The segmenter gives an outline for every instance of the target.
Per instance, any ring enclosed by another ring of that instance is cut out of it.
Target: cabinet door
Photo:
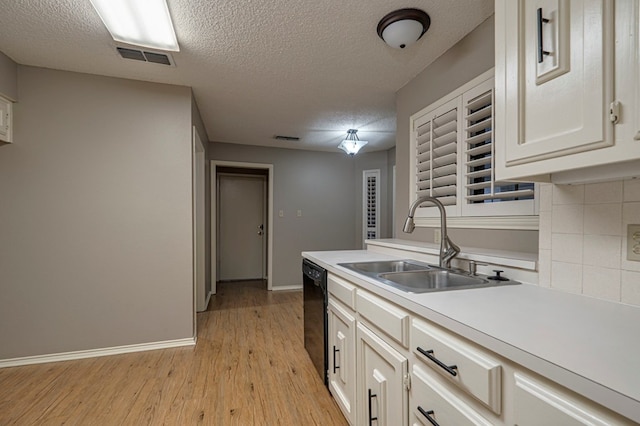
[[[496,108],[496,124],[505,128],[496,134],[496,143],[503,148],[506,166],[535,162],[613,145],[613,124],[610,118],[609,109],[613,100],[613,55],[614,49],[613,24],[613,2],[604,0],[496,0],[496,87],[497,101],[504,103],[503,108]],[[567,170],[572,164],[565,164]]]
[[[408,362],[406,358],[361,323],[357,323],[357,330],[358,350],[357,354],[358,374],[358,414],[359,424],[382,426],[399,426],[408,424],[408,392],[405,386],[405,381],[408,376]]]
[[[351,312],[333,300],[329,300],[328,311],[328,325],[329,387],[331,392],[351,426],[356,424],[355,396],[356,386],[355,361],[356,352],[355,319]]]

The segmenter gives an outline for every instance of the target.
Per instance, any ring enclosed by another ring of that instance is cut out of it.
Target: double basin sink
[[[473,275],[457,270],[451,270],[411,260],[394,260],[392,261],[383,261],[344,263],[337,264],[353,271],[375,279],[382,283],[409,293],[422,293],[461,289],[467,289],[519,284],[519,282],[509,280],[502,277],[491,277],[480,275]]]

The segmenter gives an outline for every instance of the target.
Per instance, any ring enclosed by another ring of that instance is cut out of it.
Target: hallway
[[[347,425],[346,421],[319,378],[303,346],[302,291],[267,292],[262,281],[219,283],[217,296],[212,297],[208,311],[198,314],[198,342],[196,347],[168,349],[64,362],[0,369],[0,425],[84,424],[115,425],[125,424],[176,425],[204,424],[212,425]]]

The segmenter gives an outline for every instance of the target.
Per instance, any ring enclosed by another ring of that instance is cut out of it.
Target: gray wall
[[[341,152],[331,153],[273,148],[211,142],[209,151],[211,160],[220,160],[274,164],[274,223],[273,286],[301,285],[300,253],[304,251],[354,249],[361,248],[360,237],[362,231],[355,225],[358,215],[357,202],[362,186],[362,171],[365,166],[386,164],[386,158],[377,153],[353,157],[348,156]],[[296,210],[303,210],[303,217],[296,217]],[[279,210],[284,210],[284,218],[277,217]]]
[[[395,230],[398,238],[422,241],[433,241],[433,228],[418,228],[411,234],[404,234],[401,230],[409,203],[409,117],[417,112],[494,66],[494,21],[492,16],[484,22],[429,66],[405,86],[397,92],[396,104],[397,110],[396,155],[396,207]],[[538,249],[538,231],[523,231],[452,229],[449,234],[458,245],[520,251],[536,253]]]
[[[17,101],[18,94],[17,79],[17,64],[10,58],[0,51],[0,93],[14,101]]]
[[[193,336],[191,132],[191,94],[188,88],[18,66],[19,109],[15,117],[15,144],[0,146],[0,343],[0,359],[189,338]]]

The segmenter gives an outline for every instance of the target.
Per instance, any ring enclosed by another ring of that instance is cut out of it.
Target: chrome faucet
[[[460,253],[460,248],[450,240],[447,234],[446,217],[445,209],[442,203],[434,197],[427,196],[423,196],[414,201],[410,206],[408,215],[403,228],[403,232],[408,233],[412,233],[415,228],[413,217],[417,208],[422,204],[429,201],[439,209],[441,222],[441,239],[439,259],[439,267],[450,268],[451,260]]]

